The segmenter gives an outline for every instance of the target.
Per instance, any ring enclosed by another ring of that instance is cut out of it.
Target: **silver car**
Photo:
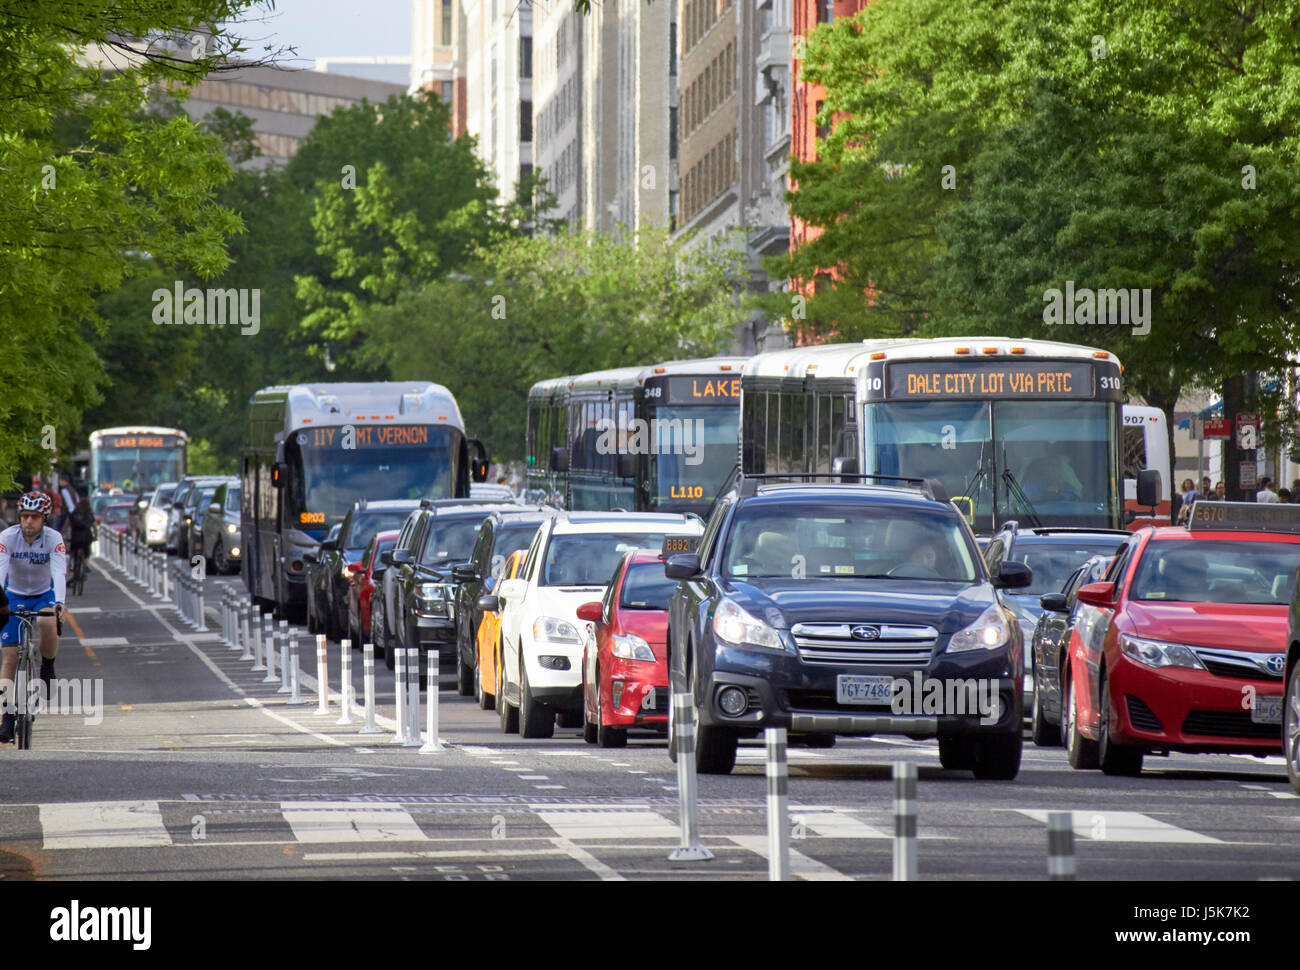
[[[239,480],[232,480],[217,487],[203,517],[200,551],[205,557],[209,571],[225,574],[240,572],[242,558],[242,543],[240,513],[242,490]]]

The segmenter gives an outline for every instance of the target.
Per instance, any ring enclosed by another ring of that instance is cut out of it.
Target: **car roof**
[[[446,506],[440,506],[434,509],[417,509],[417,511],[431,513],[434,518],[475,516],[481,520],[489,515],[489,506],[472,503],[464,503]]]
[[[419,507],[419,500],[361,500],[353,504],[353,510],[361,512],[374,510],[378,511],[387,510],[411,510]]]
[[[796,500],[803,502],[855,503],[926,508],[957,513],[950,504],[929,498],[917,488],[858,484],[794,483],[759,484],[757,493],[740,499],[746,505],[780,505]]]
[[[702,532],[703,524],[697,517],[685,514],[659,513],[566,512],[559,512],[554,518],[553,534],[599,534],[611,532],[638,532],[653,533],[684,530]]]

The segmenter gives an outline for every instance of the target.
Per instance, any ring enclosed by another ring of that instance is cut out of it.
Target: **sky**
[[[234,29],[244,39],[251,55],[260,55],[264,46],[297,48],[297,59],[285,54],[283,64],[287,67],[312,68],[316,57],[351,56],[410,56],[411,0],[274,0],[274,10],[268,10],[266,0],[247,10],[244,23]],[[410,79],[408,66],[330,65],[329,72],[405,84]]]

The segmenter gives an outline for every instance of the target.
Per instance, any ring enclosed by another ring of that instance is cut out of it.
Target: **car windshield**
[[[170,502],[176,490],[176,486],[161,486],[155,493],[151,501],[151,505],[156,507],[164,505]]]
[[[1151,540],[1144,550],[1132,584],[1131,599],[1147,601],[1170,601],[1227,604],[1289,604],[1295,587],[1296,571],[1300,564],[1300,543],[1245,540],[1187,540]]]
[[[496,534],[494,546],[492,552],[489,573],[494,574],[499,573],[506,560],[516,551],[527,549],[537,532],[538,524],[533,523],[524,526],[502,529]]]
[[[482,519],[478,517],[465,517],[457,519],[434,520],[429,532],[426,536],[420,562],[426,565],[434,565],[468,560],[472,553]]]
[[[106,509],[104,518],[106,523],[113,524],[119,524],[129,522],[130,506],[110,506]]]
[[[410,514],[411,509],[398,509],[396,510],[376,510],[357,514],[354,518],[349,535],[346,540],[346,547],[350,549],[364,549],[379,532],[399,531]]]
[[[547,549],[540,584],[544,586],[604,586],[608,584],[624,553],[632,549],[647,548],[662,548],[664,533],[584,533],[553,535]]]
[[[956,516],[872,504],[840,505],[784,502],[780,505],[756,504],[741,509],[731,529],[723,561],[725,574],[742,579],[765,577],[815,578],[888,578],[972,583],[979,576],[972,549]]]
[[[1025,588],[1006,591],[1013,594],[1037,597],[1046,593],[1059,591],[1075,570],[1087,560],[1098,555],[1113,557],[1123,540],[1117,537],[1112,539],[1087,542],[1076,538],[1065,541],[1021,540],[1015,542],[1006,560],[1027,564],[1032,572],[1032,586]]]
[[[637,610],[668,610],[671,598],[678,585],[677,581],[665,578],[663,564],[659,562],[639,563],[630,565],[624,578],[620,594],[619,607]]]
[[[197,498],[194,502],[190,503],[190,507],[196,510],[200,516],[206,511],[216,491],[215,487],[201,489],[197,494]]]
[[[380,541],[371,558],[372,563],[376,561],[386,552],[391,552],[396,544],[396,539],[389,539]]]
[[[241,488],[231,488],[226,492],[225,509],[229,511],[238,511],[241,505],[242,493]]]

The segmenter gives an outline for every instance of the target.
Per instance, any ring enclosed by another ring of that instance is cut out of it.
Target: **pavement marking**
[[[1074,836],[1100,842],[1219,844],[1232,844],[1213,837],[1185,829],[1150,817],[1142,813],[1123,811],[1072,811]],[[1034,809],[1011,809],[1046,825],[1048,811]]]
[[[65,610],[65,618],[71,626],[75,633],[78,639],[83,638],[84,634],[76,620],[71,613]]]
[[[1276,792],[1269,792],[1273,797],[1281,799],[1300,799],[1300,795],[1292,792]]]
[[[124,637],[100,637],[98,638],[80,638],[80,642],[82,646],[87,648],[94,647],[119,646],[129,645],[128,639]]]
[[[793,808],[789,814],[793,821],[800,822],[820,836],[832,838],[884,839],[892,838],[891,834],[842,813],[833,811],[801,811]]]
[[[401,851],[303,853],[301,858],[305,861],[356,862],[420,859],[552,857],[571,854],[567,849],[558,847],[547,849],[475,849],[453,850]]]
[[[518,761],[510,760],[494,760],[490,762],[495,765],[501,766],[508,765],[517,765],[520,763]]]
[[[680,828],[654,811],[633,811],[583,810],[555,811],[548,808],[536,810],[536,814],[562,838],[570,840],[654,838],[679,839]]]
[[[528,780],[532,781],[541,780],[549,780],[547,775],[531,774],[526,775],[518,775],[517,777],[521,780]]]
[[[626,881],[626,879],[609,866],[601,862],[588,852],[565,838],[560,837],[550,840],[553,844],[567,852],[571,858],[580,863],[590,871],[597,875],[604,881]]]
[[[43,803],[38,806],[45,850],[169,846],[173,840],[163,823],[158,801],[132,801],[98,802]]]
[[[854,881],[851,877],[823,863],[804,855],[796,850],[789,849],[790,871],[793,876],[809,881]],[[769,849],[767,835],[758,836],[729,836],[730,840],[737,845],[747,849],[767,860]]]
[[[97,613],[103,612],[102,607],[92,606],[78,606],[74,611],[70,609],[66,610],[66,614],[67,618],[71,619],[74,612],[78,615]]]
[[[428,837],[409,813],[401,809],[365,807],[351,802],[281,802],[281,813],[299,842],[314,843],[400,841],[429,841]]]
[[[543,789],[563,790],[567,786],[554,784],[547,784],[543,785],[534,785],[534,788],[539,789]]]

